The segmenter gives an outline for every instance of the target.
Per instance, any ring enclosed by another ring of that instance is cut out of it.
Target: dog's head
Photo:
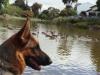
[[[20,52],[22,52],[24,60],[25,60],[26,65],[32,68],[32,69],[39,70],[41,69],[41,66],[45,66],[51,64],[52,62],[48,55],[42,51],[37,40],[33,37],[30,31],[30,21],[31,20],[27,19],[25,24],[23,28],[18,32],[16,36],[17,36],[17,43],[20,43],[20,46],[18,44],[19,49],[20,48]]]

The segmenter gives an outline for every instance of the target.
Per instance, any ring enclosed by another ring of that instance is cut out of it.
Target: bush
[[[53,19],[53,23],[56,24],[67,24],[68,23],[68,19],[65,17],[60,17]]]
[[[47,19],[50,20],[55,18],[59,16],[60,10],[53,7],[49,7],[48,9],[43,11],[39,16],[39,18],[43,19]]]
[[[40,14],[39,17],[39,18],[44,19],[48,19],[48,16],[47,15],[43,13],[44,14]]]
[[[60,12],[60,16],[73,16],[77,15],[76,9],[75,11],[73,8],[68,9],[70,8],[65,8]]]
[[[23,10],[22,9],[18,7],[13,5],[9,5],[9,7],[8,5],[6,9],[5,7],[5,13],[11,15],[17,16],[21,16],[23,12]]]

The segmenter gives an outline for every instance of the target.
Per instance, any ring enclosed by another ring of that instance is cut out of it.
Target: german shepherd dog
[[[45,66],[51,64],[52,62],[48,55],[41,50],[39,44],[39,43],[32,35],[30,31],[30,20],[28,17],[27,19],[24,26],[22,28],[19,32],[15,34],[2,44],[0,46],[0,75],[22,75],[23,72],[25,68],[25,66],[28,66],[32,68],[33,69],[37,70],[41,70],[41,66]]]

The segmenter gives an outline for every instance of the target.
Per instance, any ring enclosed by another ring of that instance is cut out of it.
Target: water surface
[[[32,24],[31,28],[31,32],[34,33],[34,37],[38,38],[40,45],[41,49],[48,54],[51,58],[53,62],[53,64],[49,66],[44,67],[43,66],[41,71],[36,71],[31,69],[31,68],[28,67],[27,66],[23,75],[100,75],[99,73],[100,71],[100,31],[96,31],[80,29],[75,29],[69,28],[65,26],[50,25],[40,24],[34,25]],[[5,27],[4,28],[3,23],[0,22],[0,43],[4,42],[5,40],[15,33],[20,29],[21,25],[24,22],[14,22],[13,24],[9,24],[9,27]],[[48,36],[42,33],[46,33],[51,36]]]

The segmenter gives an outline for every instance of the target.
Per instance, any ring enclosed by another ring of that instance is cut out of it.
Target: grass
[[[43,21],[42,23],[52,24],[61,25],[69,26],[73,27],[84,28],[84,29],[91,28],[96,28],[100,29],[100,19],[90,18],[78,18],[74,19],[66,17],[59,17],[57,18],[56,18],[52,20]]]

